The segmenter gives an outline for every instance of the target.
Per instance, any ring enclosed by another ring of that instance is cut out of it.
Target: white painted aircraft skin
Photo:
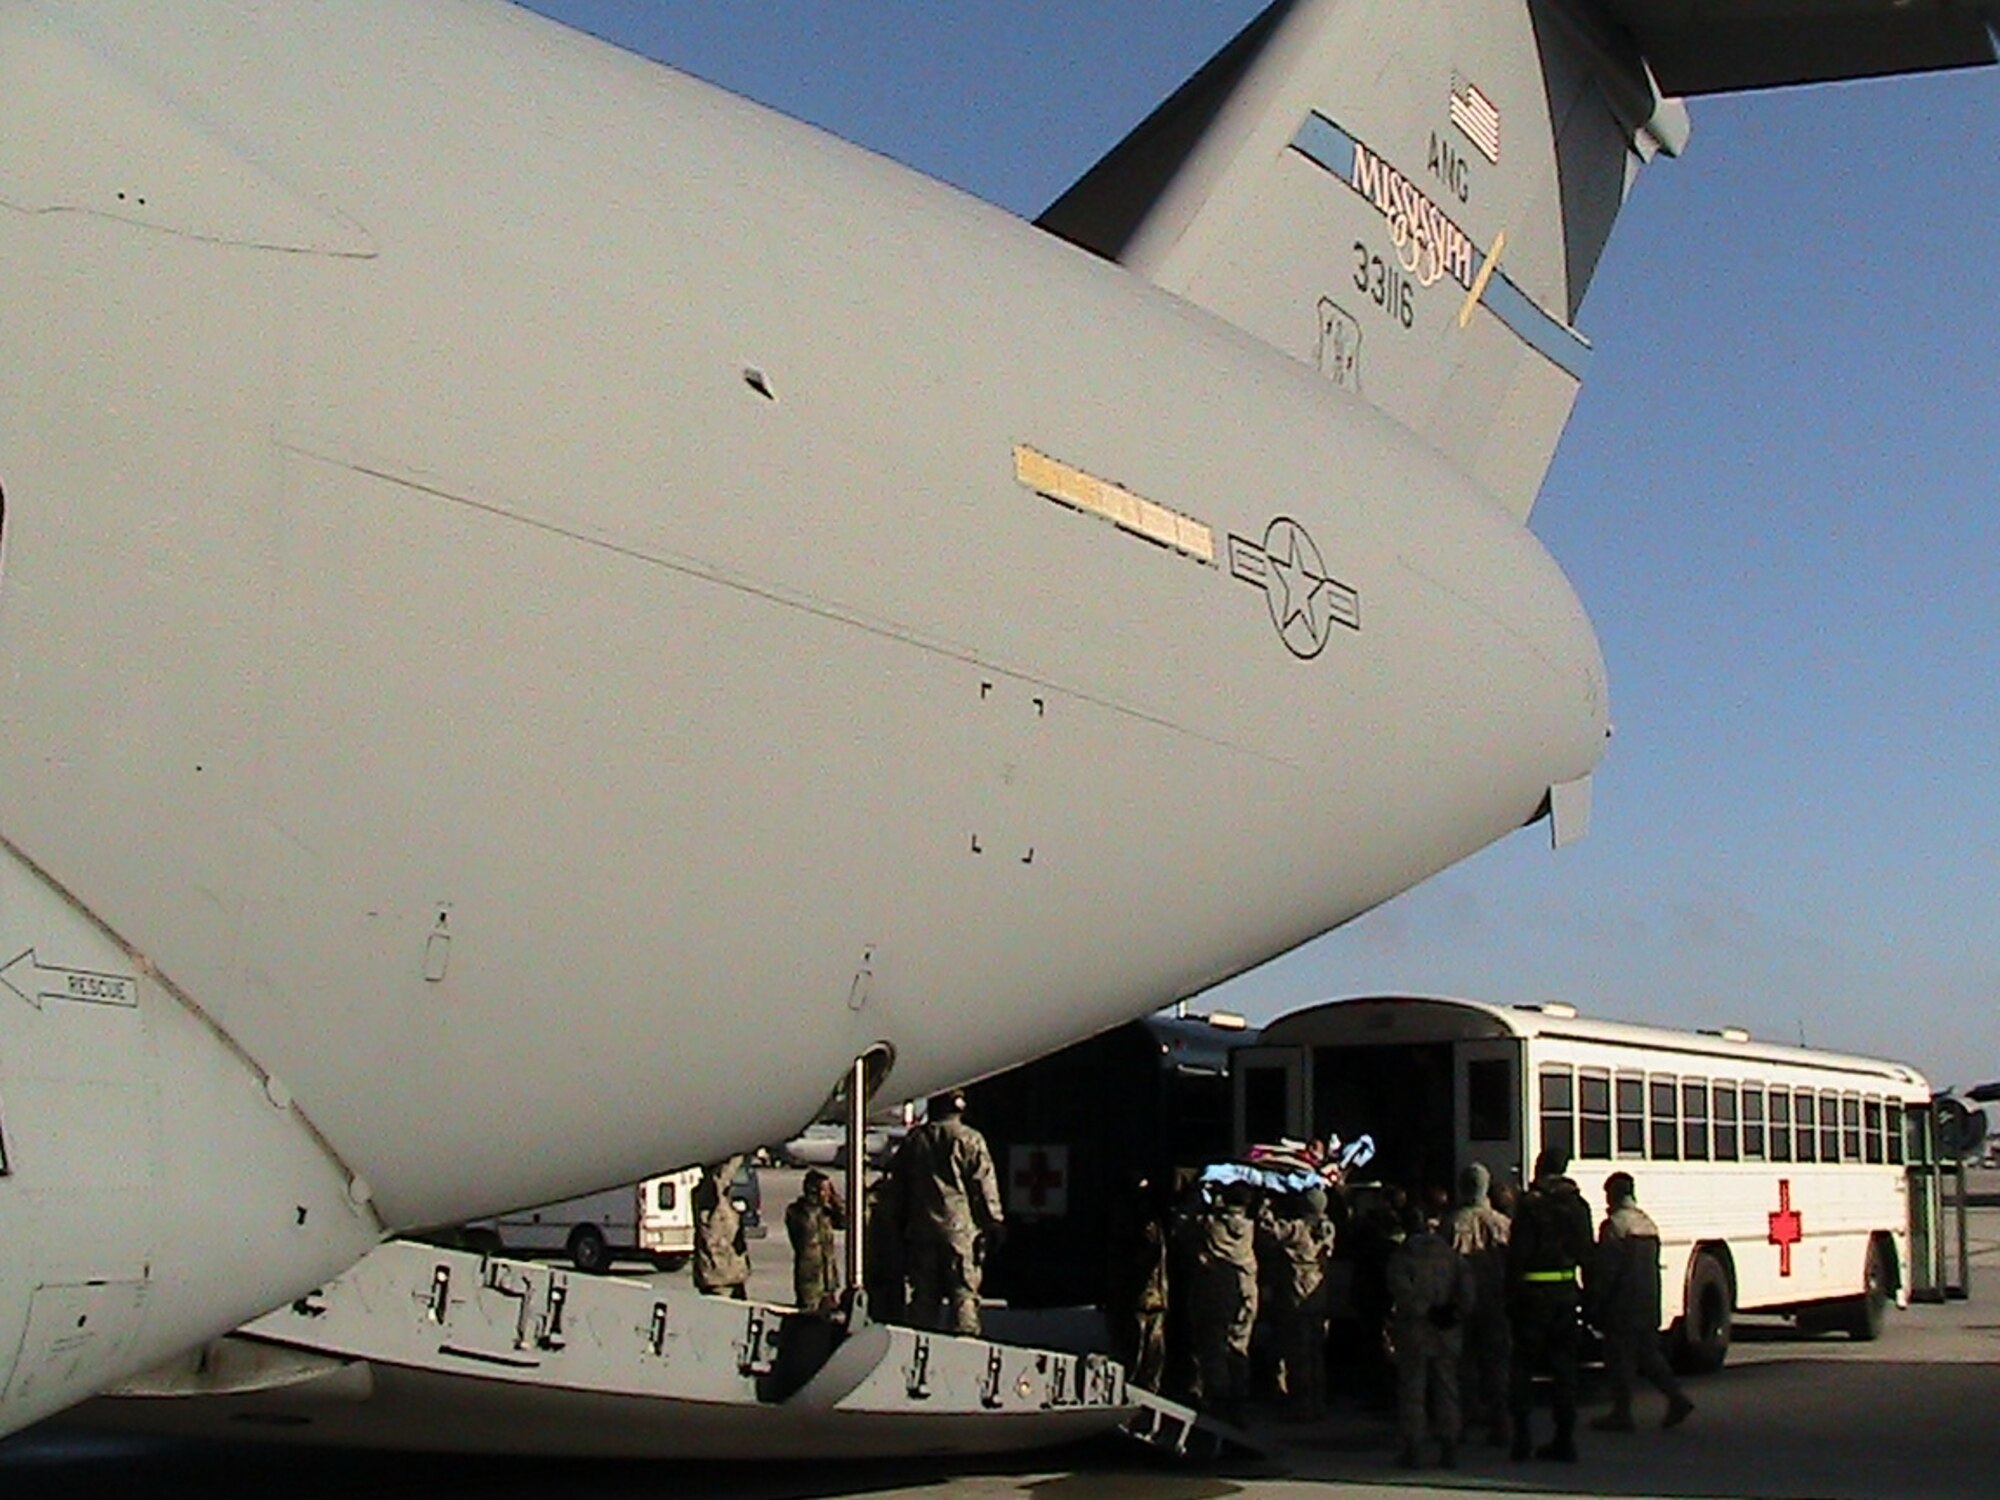
[[[82,1049],[51,1070],[54,1028],[118,1023],[117,1006],[23,1005],[0,1028],[9,1250],[0,1281],[1,1431],[324,1281],[377,1234],[570,1194],[795,1130],[857,1052],[891,1043],[894,1091],[911,1095],[1006,1065],[1188,993],[1340,924],[1535,817],[1551,788],[1589,775],[1608,732],[1602,660],[1581,606],[1534,536],[1411,435],[1285,356],[1025,224],[833,139],[496,2],[218,4],[0,3],[0,80],[21,127],[0,138],[0,383],[1,859],[0,954],[130,982],[134,1029],[107,1083]],[[1208,527],[1212,565],[1040,496],[1016,477],[1024,445]],[[90,1356],[24,1381],[38,1288],[131,1287]],[[1274,609],[1244,560],[1291,547],[1294,521],[1357,600],[1358,628]],[[194,1097],[157,1039],[193,1027],[217,1087]],[[87,1227],[60,1170],[87,1159],[99,1173]],[[113,1083],[132,1108],[92,1109]]]

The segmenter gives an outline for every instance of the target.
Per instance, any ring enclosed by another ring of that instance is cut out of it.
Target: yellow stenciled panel
[[[1213,531],[1205,524],[1024,445],[1015,446],[1016,476],[1020,483],[1047,498],[1103,518],[1127,531],[1213,566],[1215,555]]]

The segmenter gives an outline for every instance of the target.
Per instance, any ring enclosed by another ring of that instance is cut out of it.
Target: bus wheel
[[[1730,1344],[1733,1302],[1729,1273],[1720,1260],[1711,1253],[1703,1252],[1696,1257],[1689,1280],[1687,1302],[1676,1346],[1676,1364],[1687,1373],[1709,1373],[1719,1370],[1725,1362]]]
[[[1842,1323],[1850,1337],[1858,1342],[1873,1342],[1881,1336],[1890,1299],[1891,1275],[1887,1250],[1881,1239],[1871,1239],[1867,1258],[1863,1293],[1848,1302]]]
[[[568,1248],[570,1256],[579,1271],[594,1274],[603,1273],[611,1268],[611,1257],[608,1245],[600,1231],[593,1225],[582,1225],[571,1234]]]

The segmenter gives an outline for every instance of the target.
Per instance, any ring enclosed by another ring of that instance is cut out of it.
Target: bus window
[[[1541,1138],[1543,1150],[1557,1150],[1573,1155],[1575,1147],[1574,1083],[1568,1068],[1543,1068],[1540,1077]]]
[[[1822,1163],[1838,1163],[1841,1159],[1841,1139],[1838,1095],[1829,1090],[1821,1092],[1819,1099],[1819,1156]]]
[[[1616,1115],[1617,1153],[1621,1158],[1645,1156],[1646,1145],[1644,1080],[1640,1075],[1623,1074],[1616,1079]]]
[[[1883,1104],[1880,1099],[1871,1098],[1865,1101],[1864,1147],[1867,1162],[1879,1165],[1885,1161],[1884,1125]]]
[[[1888,1160],[1891,1164],[1900,1165],[1905,1164],[1905,1125],[1903,1105],[1899,1102],[1891,1100],[1886,1105],[1885,1131],[1887,1142]]]
[[[1507,1142],[1513,1139],[1512,1125],[1515,1103],[1513,1060],[1502,1057],[1469,1060],[1466,1065],[1468,1105],[1468,1135],[1471,1142]]]
[[[1654,1160],[1677,1160],[1679,1156],[1679,1135],[1677,1101],[1677,1081],[1671,1076],[1652,1078],[1649,1087],[1651,1113],[1650,1154]]]
[[[1717,1084],[1713,1091],[1713,1118],[1714,1156],[1717,1161],[1735,1161],[1739,1159],[1738,1111],[1738,1091],[1736,1086]]]
[[[1768,1094],[1769,1120],[1768,1145],[1770,1160],[1781,1163],[1793,1161],[1792,1108],[1792,1096],[1785,1088],[1773,1088]]]
[[[1586,1159],[1609,1159],[1612,1155],[1611,1079],[1607,1073],[1580,1072],[1578,1079],[1579,1103],[1579,1155]]]
[[[1765,1155],[1764,1109],[1765,1097],[1762,1087],[1745,1086],[1741,1093],[1742,1154],[1745,1160],[1763,1160]]]
[[[1858,1095],[1846,1095],[1841,1098],[1840,1107],[1842,1154],[1843,1159],[1850,1162],[1861,1162],[1864,1158],[1861,1099]]]
[[[1817,1120],[1815,1096],[1809,1090],[1798,1090],[1794,1096],[1795,1136],[1795,1159],[1803,1164],[1817,1161]]]
[[[1681,1085],[1681,1099],[1683,1111],[1683,1138],[1685,1158],[1689,1160],[1707,1160],[1710,1155],[1709,1112],[1709,1091],[1706,1083],[1687,1081]]]

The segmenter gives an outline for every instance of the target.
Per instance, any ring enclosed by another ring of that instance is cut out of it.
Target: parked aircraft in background
[[[1651,0],[1275,5],[1035,227],[828,137],[497,1],[0,0],[0,684],[0,1217],[0,1432],[26,1424],[299,1296],[392,1232],[565,1197],[794,1130],[858,1055],[877,1053],[900,1095],[923,1095],[1157,1008],[1333,928],[1528,822],[1579,835],[1609,716],[1598,643],[1569,585],[1524,523],[1588,357],[1575,311],[1635,171],[1686,133],[1675,93],[1993,60],[1989,8],[1798,0],[1731,22]]]

